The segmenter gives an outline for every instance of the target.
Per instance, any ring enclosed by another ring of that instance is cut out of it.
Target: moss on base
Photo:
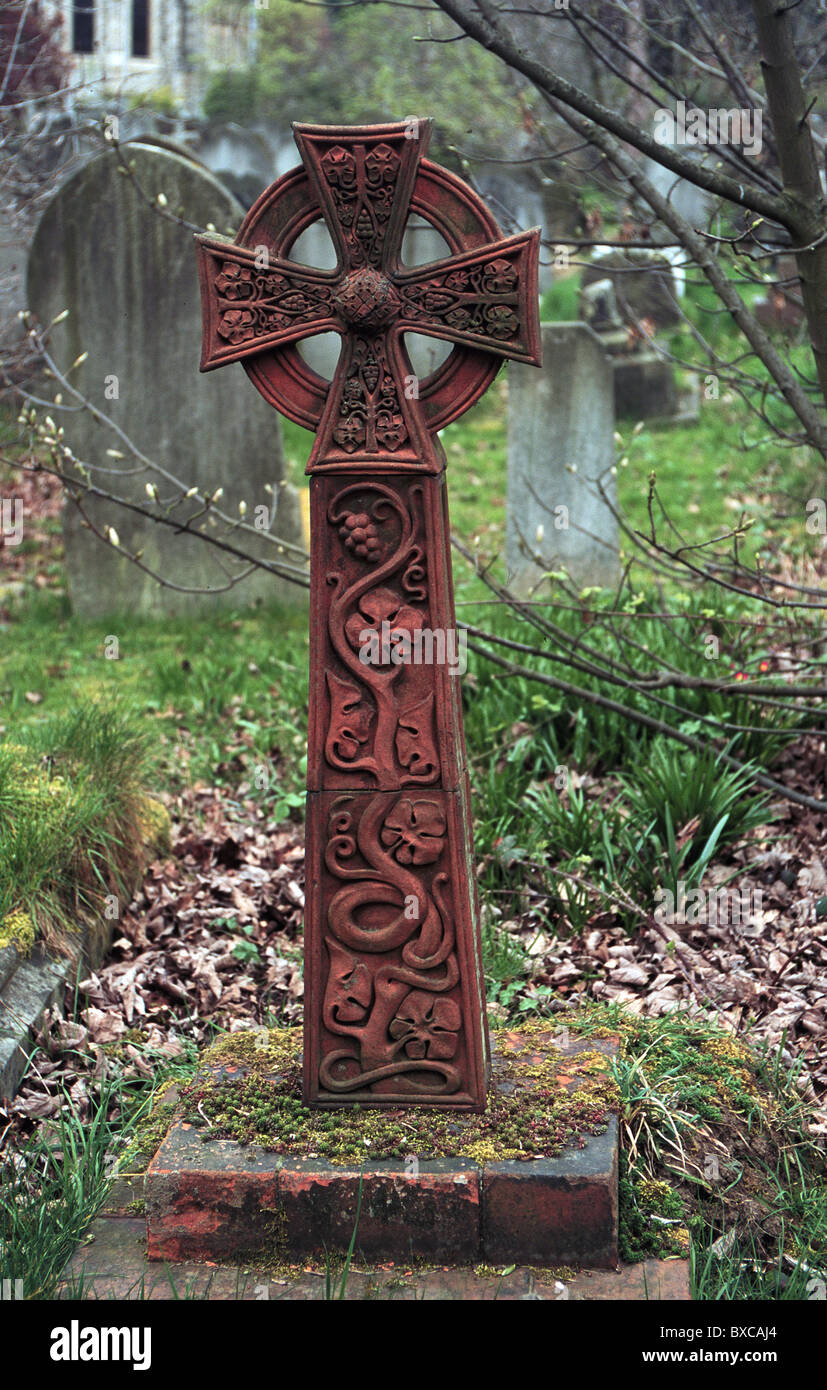
[[[478,1163],[555,1156],[582,1136],[604,1131],[619,1094],[608,1072],[608,1057],[587,1044],[576,1055],[562,1053],[550,1043],[550,1023],[541,1021],[502,1031],[500,1047],[495,1042],[496,1074],[483,1115],[419,1108],[374,1109],[360,1106],[325,1111],[307,1109],[301,1097],[301,1035],[299,1029],[225,1035],[205,1055],[206,1068],[182,1093],[184,1119],[201,1130],[203,1139],[227,1138],[275,1152],[318,1158],[343,1165],[418,1155],[433,1157],[467,1157]]]

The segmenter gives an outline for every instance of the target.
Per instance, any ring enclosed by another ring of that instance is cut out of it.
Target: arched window
[[[149,22],[149,0],[132,0],[132,57],[149,57],[150,45]]]
[[[72,44],[73,52],[80,54],[91,54],[94,49],[94,0],[73,0],[72,13]]]

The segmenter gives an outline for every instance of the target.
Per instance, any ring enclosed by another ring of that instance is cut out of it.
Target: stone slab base
[[[13,945],[3,949],[0,961],[0,1103],[5,1103],[14,1096],[27,1067],[29,1056],[33,1050],[33,1036],[42,1022],[46,1009],[61,1001],[64,988],[77,974],[78,963],[76,958],[54,959],[36,944],[30,958],[22,957]]]
[[[87,1237],[65,1268],[58,1297],[112,1300],[306,1301],[323,1301],[326,1296],[326,1271],[323,1265],[305,1262],[273,1271],[249,1265],[204,1264],[193,1261],[159,1263],[147,1261],[145,1224],[141,1217],[108,1215],[94,1220]],[[481,1269],[404,1263],[351,1267],[343,1293],[344,1301],[637,1301],[644,1302],[687,1301],[691,1299],[688,1260],[649,1260],[608,1270],[543,1270],[522,1266]],[[341,1271],[335,1287],[341,1289]]]
[[[313,1158],[276,1154],[226,1140],[203,1140],[200,1131],[177,1117],[150,1165],[144,1182],[149,1259],[159,1260],[225,1260],[260,1255],[288,1259],[346,1249],[356,1228],[356,1251],[365,1261],[421,1259],[455,1264],[496,1262],[613,1269],[617,1264],[617,1121],[613,1115],[604,1134],[585,1135],[556,1157],[476,1163],[464,1157],[385,1161],[349,1168]],[[562,1083],[575,1087],[577,1053],[611,1055],[617,1045],[612,1039],[567,1040],[559,1049],[569,1056]],[[457,1115],[457,1148],[461,1151],[463,1116]]]

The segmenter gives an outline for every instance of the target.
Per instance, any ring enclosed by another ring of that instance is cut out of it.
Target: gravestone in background
[[[543,366],[540,372],[517,363],[510,364],[508,383],[508,477],[506,555],[512,590],[523,595],[535,589],[548,571],[565,568],[578,585],[612,585],[619,574],[617,522],[594,484],[597,478],[614,506],[616,481],[609,471],[614,461],[614,397],[612,366],[592,328],[582,323],[547,323],[542,325]]]
[[[645,250],[623,249],[594,255],[591,262],[583,271],[581,283],[584,290],[593,283],[608,278],[613,282],[617,306],[624,321],[633,327],[645,319],[651,320],[658,331],[680,322],[676,283],[671,263],[665,255]]]
[[[28,305],[44,326],[67,308],[70,316],[53,330],[50,349],[64,371],[85,351],[89,357],[70,379],[121,428],[143,454],[159,463],[186,486],[212,493],[223,486],[222,508],[234,517],[244,499],[251,519],[257,506],[276,507],[272,529],[280,538],[301,543],[301,526],[297,495],[284,481],[285,465],[278,422],[263,400],[248,399],[239,411],[236,396],[243,368],[235,365],[217,381],[200,377],[194,345],[200,333],[199,287],[192,269],[192,231],[158,215],[150,205],[163,192],[169,208],[202,228],[211,222],[221,234],[235,229],[243,211],[220,183],[190,160],[165,150],[130,143],[126,150],[147,203],[130,179],[119,173],[113,152],[95,157],[63,185],[44,213],[32,242],[27,281]],[[214,591],[203,595],[161,586],[85,528],[78,510],[68,502],[64,511],[64,536],[70,597],[75,612],[92,617],[123,609],[150,614],[208,610],[214,606],[300,598],[303,591],[258,569],[229,590],[219,551],[108,502],[84,503],[96,527],[114,526],[125,550],[143,550],[143,563],[175,586]],[[107,449],[124,449],[116,433],[84,411],[59,416],[76,458],[124,472],[115,489],[146,504],[146,481],[157,481],[161,495],[174,491],[148,472],[126,477],[135,460],[107,457]],[[275,546],[244,536],[243,548],[275,560]]]
[[[660,353],[623,324],[617,307],[614,281],[608,276],[601,280],[594,280],[580,289],[579,301],[581,318],[598,334],[601,345],[610,358],[613,370],[615,414],[620,419],[671,421],[679,418],[688,422],[697,418],[687,400],[679,396],[673,365],[667,356]]]

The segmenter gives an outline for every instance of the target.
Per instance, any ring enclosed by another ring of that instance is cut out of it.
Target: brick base
[[[356,1251],[367,1260],[416,1258],[445,1263],[497,1262],[614,1268],[617,1263],[617,1122],[613,1116],[605,1133],[586,1137],[555,1158],[477,1164],[464,1157],[421,1159],[412,1173],[401,1160],[378,1161],[363,1170]],[[356,1224],[361,1172],[320,1160],[273,1154],[225,1140],[203,1141],[199,1131],[178,1118],[146,1171],[145,1192],[149,1258],[158,1260],[224,1260],[264,1253],[287,1259],[347,1248]],[[566,1046],[573,1056],[586,1048],[612,1052],[613,1044],[591,1040]]]

